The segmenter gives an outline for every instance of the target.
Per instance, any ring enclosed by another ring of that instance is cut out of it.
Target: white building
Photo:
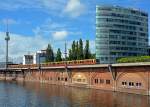
[[[33,60],[34,58],[33,63],[34,64],[44,63],[46,60],[46,50],[40,50],[42,51],[38,51],[32,56],[34,56]]]
[[[36,53],[29,55],[24,55],[23,58],[23,62],[24,66],[26,64],[35,64],[44,63],[46,60],[46,50],[40,50],[42,51],[37,51]]]
[[[26,64],[33,64],[33,55],[24,55],[23,58],[23,62],[24,66]]]

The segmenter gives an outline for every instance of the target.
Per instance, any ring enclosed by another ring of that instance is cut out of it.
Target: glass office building
[[[125,8],[117,6],[96,6],[96,58],[98,63],[116,63],[116,61],[118,58],[130,56],[135,56],[148,55],[148,15],[147,13],[140,10],[128,8]]]

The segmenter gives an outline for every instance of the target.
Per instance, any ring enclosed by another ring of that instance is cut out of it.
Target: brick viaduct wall
[[[67,73],[65,69],[47,69],[39,71],[40,70],[31,70],[30,72],[26,73],[25,80],[28,81],[38,81],[44,83],[62,85],[74,86],[79,87],[92,88],[104,90],[116,91],[123,92],[141,94],[146,95],[150,95],[150,66],[127,66],[123,67],[111,67],[111,72],[108,68],[108,67],[95,67],[79,68],[69,68]]]
[[[44,68],[40,70],[36,69],[26,69],[24,72],[25,75],[24,76],[21,74],[11,74],[11,77],[8,73],[4,78],[4,74],[0,74],[0,79],[4,79],[10,80],[14,79],[24,81],[36,81],[38,82],[51,84],[64,85],[80,87],[91,88],[105,90],[122,92],[133,93],[146,95],[150,95],[150,64],[148,65],[142,65],[136,66],[138,65],[126,66],[115,66],[113,65],[109,67],[108,66],[88,66],[88,65],[85,67],[71,67],[66,70],[65,68]],[[12,75],[15,75],[13,78]]]

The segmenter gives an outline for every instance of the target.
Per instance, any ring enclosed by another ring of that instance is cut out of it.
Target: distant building
[[[24,55],[23,58],[23,62],[24,66],[26,64],[35,64],[44,63],[46,60],[46,50],[40,50],[42,51],[37,51],[36,53],[29,55]]]
[[[148,13],[142,11],[137,9],[125,8],[117,6],[96,6],[96,58],[98,63],[116,63],[116,61],[118,58],[130,56],[135,56],[148,55],[147,48],[148,50]]]
[[[33,55],[24,55],[23,58],[23,62],[24,66],[26,64],[33,64]]]
[[[34,57],[33,64],[35,64],[44,63],[46,60],[46,50],[40,50],[42,51],[38,51],[33,55]]]

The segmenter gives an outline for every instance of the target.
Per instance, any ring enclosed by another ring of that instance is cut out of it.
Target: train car
[[[67,66],[65,65],[69,66],[82,65],[91,65],[96,64],[96,60],[94,59],[86,59],[84,60],[79,60],[65,61],[56,62],[42,63],[40,65],[42,67],[52,67],[63,66]],[[10,68],[28,68],[39,67],[39,65],[40,64],[27,64],[25,65],[19,64],[17,65],[9,65]]]

